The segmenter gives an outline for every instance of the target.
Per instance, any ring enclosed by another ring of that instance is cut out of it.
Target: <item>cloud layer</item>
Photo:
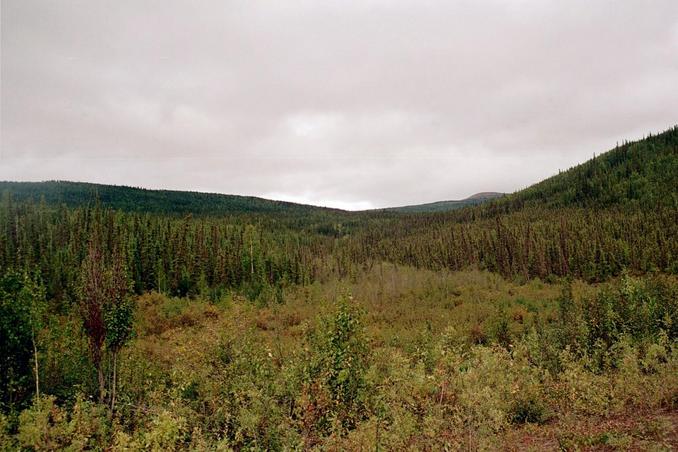
[[[253,195],[355,209],[463,198],[478,191],[513,191],[602,152],[619,141],[662,130],[678,122],[678,4],[675,0],[639,1],[484,0],[396,2],[373,0],[330,2],[304,1],[64,1],[2,0],[1,122],[0,179],[23,180],[61,179]]]

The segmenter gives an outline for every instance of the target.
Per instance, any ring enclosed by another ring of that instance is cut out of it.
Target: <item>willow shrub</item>
[[[351,428],[366,417],[369,392],[365,378],[370,352],[361,319],[361,313],[351,301],[344,298],[339,301],[337,309],[333,315],[320,319],[320,325],[308,334],[306,347],[307,353],[304,358],[303,369],[302,403],[306,423],[313,423],[318,430],[326,432],[330,430]]]
[[[54,397],[50,396],[45,396],[35,400],[31,407],[23,411],[19,417],[19,425],[17,439],[21,447],[38,450],[103,450],[109,441],[111,427],[105,407],[83,399],[79,397],[70,410],[56,405]]]

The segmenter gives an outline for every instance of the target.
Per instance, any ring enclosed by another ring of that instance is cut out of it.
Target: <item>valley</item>
[[[0,335],[4,352],[0,390],[0,440],[5,449],[50,450],[310,450],[490,450],[597,449],[668,450],[678,447],[678,192],[678,127],[623,145],[512,195],[472,197],[451,209],[447,202],[392,209],[352,212],[240,196],[149,190],[68,182],[0,183]]]

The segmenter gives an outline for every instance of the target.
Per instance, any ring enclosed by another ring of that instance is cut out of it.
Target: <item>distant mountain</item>
[[[481,192],[473,195],[465,199],[468,200],[477,200],[484,201],[490,199],[498,198],[505,195],[505,193],[495,192]]]
[[[154,190],[124,186],[62,181],[32,182],[14,182],[0,181],[0,194],[9,193],[16,201],[31,200],[38,202],[44,199],[47,204],[74,207],[92,204],[97,200],[104,206],[126,211],[170,214],[219,215],[251,213],[251,214],[270,213],[308,214],[314,212],[337,212],[339,210],[254,197],[171,190]]]
[[[504,193],[494,192],[480,192],[462,200],[455,200],[441,201],[423,204],[398,207],[384,209],[382,210],[408,213],[442,212],[454,210],[469,206],[477,205],[487,201],[495,199],[504,196]]]

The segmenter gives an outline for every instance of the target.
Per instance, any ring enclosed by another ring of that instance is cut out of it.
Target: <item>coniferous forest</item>
[[[678,126],[636,142],[628,142],[523,190],[451,211],[381,210],[353,212],[236,196],[150,190],[66,182],[0,182],[0,444],[7,450],[289,450],[457,450],[596,449],[670,450],[678,445]]]

